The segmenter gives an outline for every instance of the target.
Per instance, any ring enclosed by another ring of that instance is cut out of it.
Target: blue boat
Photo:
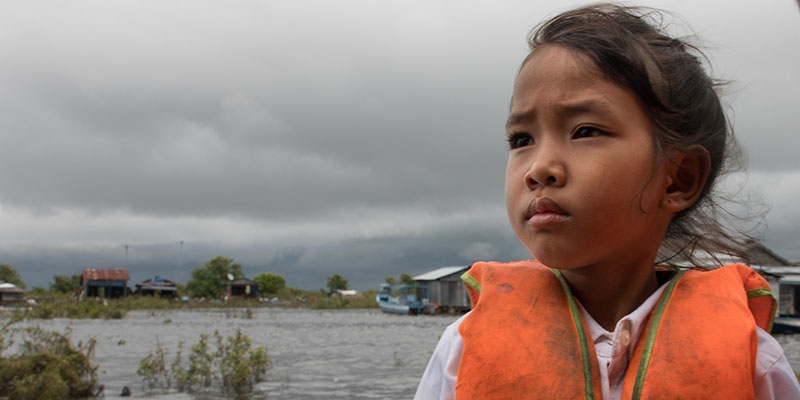
[[[776,333],[795,333],[800,332],[800,318],[796,317],[778,316],[774,319],[772,331]]]
[[[380,285],[380,290],[376,296],[376,301],[383,312],[406,315],[415,315],[423,313],[431,314],[435,312],[436,308],[435,304],[429,302],[428,293],[428,287],[423,285],[392,285],[385,283]]]

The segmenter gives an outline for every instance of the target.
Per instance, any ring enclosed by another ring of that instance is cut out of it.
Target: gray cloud
[[[220,253],[262,268],[280,268],[300,280],[317,280],[335,267],[372,278],[486,257],[507,259],[525,256],[507,226],[503,210],[504,125],[513,78],[526,49],[525,35],[536,22],[566,7],[557,2],[507,2],[491,5],[478,2],[228,2],[108,2],[84,0],[67,4],[14,1],[0,4],[0,147],[0,221],[6,228],[0,239],[0,262],[14,261],[36,281],[77,265],[120,265],[119,258],[109,257],[127,243],[140,250],[142,274],[153,272],[179,240],[190,242],[198,264]],[[773,207],[765,237],[774,250],[790,258],[800,258],[793,191],[770,189],[798,183],[795,95],[800,91],[800,53],[800,16],[793,2],[774,0],[756,5],[652,3],[677,13],[705,38],[716,73],[735,82],[729,94],[738,135],[749,157],[751,171],[768,182],[758,189]]]

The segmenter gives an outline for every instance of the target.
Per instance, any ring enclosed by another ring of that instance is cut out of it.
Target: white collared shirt
[[[645,321],[660,298],[666,285],[663,285],[635,310],[621,319],[616,325],[614,332],[607,331],[589,315],[581,305],[580,308],[595,347],[599,369],[601,385],[604,399],[621,399],[623,379],[635,346],[641,335]],[[800,399],[800,386],[788,361],[779,343],[766,331],[758,328],[758,349],[755,370],[754,384],[756,399],[762,400],[775,399]],[[462,339],[458,331],[458,327],[468,313],[446,328],[431,358],[417,390],[415,400],[424,400],[455,399],[455,387],[463,345]]]

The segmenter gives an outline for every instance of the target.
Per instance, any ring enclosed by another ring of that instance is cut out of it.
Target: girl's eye
[[[574,139],[586,138],[599,136],[603,133],[601,131],[593,127],[587,126],[582,126],[577,129],[573,135]]]
[[[533,138],[529,134],[523,133],[516,133],[509,136],[508,140],[509,148],[513,150],[519,148],[531,145],[534,143]]]

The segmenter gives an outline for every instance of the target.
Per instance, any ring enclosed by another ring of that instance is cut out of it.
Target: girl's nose
[[[563,186],[566,182],[566,172],[564,164],[556,152],[540,149],[544,151],[539,152],[531,163],[530,167],[525,175],[526,186],[531,189],[543,186]]]

